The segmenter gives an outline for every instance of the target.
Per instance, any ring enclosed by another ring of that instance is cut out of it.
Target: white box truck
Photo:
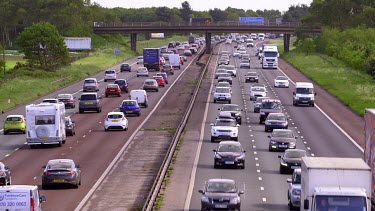
[[[301,174],[301,211],[318,211],[322,210],[353,211],[371,211],[371,168],[360,158],[346,158],[324,157],[302,157]]]
[[[261,61],[262,67],[263,69],[270,68],[277,69],[278,67],[278,59],[279,55],[277,45],[275,44],[263,44],[262,52],[261,57]]]
[[[375,198],[375,108],[367,108],[366,107],[364,116],[365,124],[365,131],[364,129],[365,135],[365,139],[364,158],[365,162],[369,165],[372,171],[372,189],[371,196]],[[373,205],[374,211],[375,209],[375,199],[372,199]]]
[[[169,54],[169,61],[172,67],[175,68],[181,69],[181,65],[180,58],[179,54]]]
[[[41,204],[45,202],[46,200],[44,196],[40,196],[39,193],[38,186],[34,185],[12,185],[8,186],[0,186],[0,210],[9,211],[41,211],[42,209]]]
[[[64,119],[65,115],[65,107],[64,103],[58,102],[60,103],[50,103],[32,104],[26,106],[26,141],[29,146],[33,148],[37,145],[44,145],[57,144],[60,148],[66,140],[65,123]]]

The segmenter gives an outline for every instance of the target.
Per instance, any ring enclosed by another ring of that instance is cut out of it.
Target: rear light
[[[25,122],[24,119],[20,119],[22,120],[19,122],[24,123]]]
[[[75,172],[72,170],[68,173],[68,174],[72,176],[73,176]]]
[[[34,198],[31,197],[30,200],[30,211],[34,211]]]
[[[44,174],[46,176],[50,176],[50,174],[47,170]]]
[[[122,121],[126,120],[125,119],[125,117],[122,117]]]
[[[73,100],[71,99],[67,100],[70,102],[73,102]]]

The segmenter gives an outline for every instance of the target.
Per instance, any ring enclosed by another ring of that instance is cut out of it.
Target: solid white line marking
[[[87,135],[83,135],[83,138],[87,137],[85,136]]]
[[[36,177],[32,178],[35,180],[38,178]]]
[[[93,130],[89,130],[89,134],[91,131]]]
[[[16,148],[15,151],[19,150],[19,148]]]
[[[311,150],[311,148],[309,147],[307,147],[307,150]]]
[[[312,152],[311,155],[311,156],[315,156]]]
[[[258,161],[258,159],[259,158],[255,157],[255,160]]]
[[[259,163],[255,163],[257,164],[255,165],[259,167]]]
[[[257,153],[258,152],[254,151],[254,154],[257,155]]]
[[[302,143],[307,144],[307,142],[305,141]]]

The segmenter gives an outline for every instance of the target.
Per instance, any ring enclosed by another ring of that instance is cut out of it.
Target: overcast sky
[[[290,6],[300,4],[305,4],[309,6],[313,0],[188,0],[189,3],[192,9],[196,11],[207,11],[210,9],[218,8],[224,10],[228,7],[237,8],[246,10],[250,9],[255,11],[259,9],[260,11],[265,9],[269,10],[273,9],[283,11],[287,11]],[[183,1],[177,0],[91,0],[92,3],[95,2],[99,4],[103,7],[111,8],[115,7],[132,8],[155,7],[162,7],[164,6],[172,8],[175,7],[180,8]]]

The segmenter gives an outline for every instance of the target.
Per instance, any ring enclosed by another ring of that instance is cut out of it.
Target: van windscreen
[[[311,88],[296,88],[296,93],[301,94],[313,94],[313,89]]]

